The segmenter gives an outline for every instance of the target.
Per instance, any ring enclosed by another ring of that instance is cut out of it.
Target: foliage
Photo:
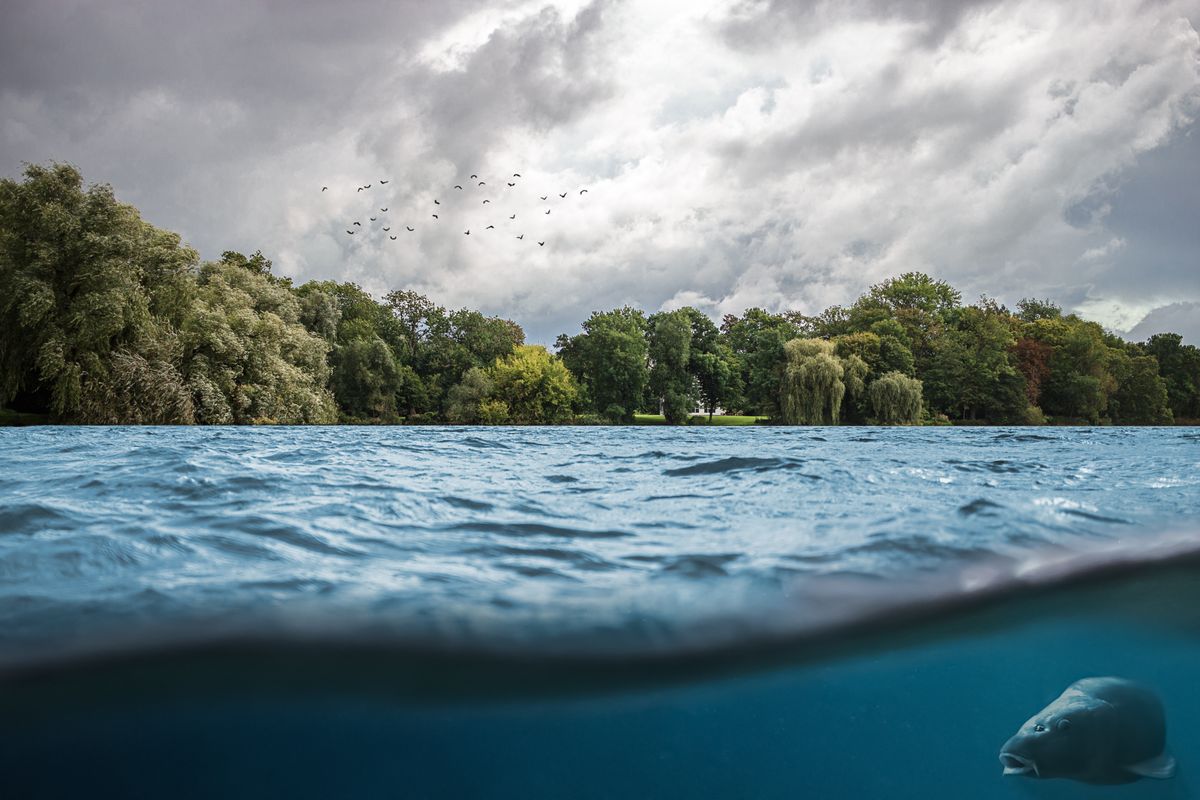
[[[574,378],[560,359],[539,345],[522,345],[505,358],[498,358],[489,371],[489,376],[493,382],[495,398],[505,405],[508,418],[519,424],[550,424],[565,421],[570,415],[578,399],[578,392]]]
[[[726,314],[720,328],[740,370],[736,379],[744,389],[743,397],[730,403],[733,408],[771,416],[780,416],[779,387],[785,356],[784,347],[787,341],[800,337],[801,329],[797,324],[782,315],[772,314],[758,308],[750,308],[740,317]]]
[[[961,422],[1040,424],[1047,419],[1147,425],[1200,419],[1200,349],[1167,332],[1133,345],[1045,300],[1023,299],[1013,312],[986,297],[965,307],[953,286],[915,271],[876,284],[854,303],[811,315],[754,308],[723,318],[719,327],[696,307],[647,315],[630,306],[592,314],[576,335],[557,337],[557,356],[526,343],[517,323],[470,309],[449,310],[412,289],[396,288],[379,301],[356,284],[316,280],[298,287],[274,273],[268,256],[226,251],[218,261],[205,263],[173,233],[149,225],[105,185],[86,186],[74,166],[54,163],[28,166],[21,179],[0,182],[0,419],[92,423],[410,422],[517,423],[636,421],[638,410],[661,411],[671,424],[691,423],[698,402],[716,425],[718,408],[795,424]]]
[[[668,424],[684,424],[698,401],[698,387],[694,376],[690,370],[691,363],[692,323],[686,312],[674,311],[651,315],[647,323],[648,356],[651,365],[647,382],[651,393],[661,407]]]
[[[1109,402],[1111,416],[1118,424],[1149,425],[1170,424],[1173,420],[1166,383],[1160,375],[1157,359],[1153,356],[1130,355],[1122,350],[1112,350],[1110,354],[1110,368],[1113,372],[1117,387]]]
[[[0,403],[23,411],[49,412],[62,421],[156,423],[193,422],[192,401],[180,370],[182,354],[176,328],[187,305],[196,253],[180,245],[178,236],[144,223],[134,208],[116,201],[109,186],[97,185],[84,190],[80,173],[70,165],[27,166],[24,181],[0,180],[0,327]]]
[[[291,289],[262,270],[246,268],[239,258],[227,258],[220,262],[207,262],[200,267],[194,301],[181,325],[185,378],[196,399],[196,421],[216,423],[273,422],[287,424],[336,422],[337,407],[327,385],[330,375],[327,341],[307,331],[300,321],[302,307]]]
[[[886,425],[919,424],[922,416],[922,401],[923,391],[922,382],[899,371],[894,371],[882,375],[871,383],[868,391],[874,419],[879,424]]]
[[[781,417],[786,425],[804,425],[837,424],[846,387],[843,381],[845,371],[842,361],[836,357],[834,345],[827,340],[795,338],[784,345],[786,362],[779,389]]]
[[[490,402],[495,388],[495,383],[487,371],[478,367],[473,367],[465,372],[460,382],[449,391],[446,414],[447,422],[463,424],[482,424],[485,418],[484,404]],[[494,404],[488,407],[490,418],[494,420],[498,409]],[[507,406],[503,415],[507,419]]]
[[[630,422],[641,403],[649,375],[648,362],[647,321],[642,311],[629,307],[605,312],[595,312],[583,324],[583,332],[572,337],[560,336],[557,343],[558,354],[582,386],[584,402],[587,408],[613,421]]]
[[[1152,336],[1142,346],[1143,351],[1156,359],[1167,390],[1169,405],[1176,419],[1200,419],[1200,349],[1193,345],[1184,345],[1180,334],[1170,333],[1160,333]]]

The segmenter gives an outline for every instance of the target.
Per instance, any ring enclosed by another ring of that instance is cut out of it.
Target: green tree
[[[921,370],[932,354],[934,340],[938,338],[948,317],[960,304],[961,294],[944,281],[938,281],[923,273],[910,272],[875,285],[850,308],[849,317],[853,330],[871,330],[875,324],[889,319],[894,320],[904,329],[908,347],[913,353],[917,369]]]
[[[947,327],[934,342],[929,365],[924,375],[924,387],[930,406],[935,410],[963,419],[983,418],[998,422],[1023,419],[1028,405],[1023,378],[1013,354],[1016,342],[1011,324],[1018,324],[1001,308],[986,301],[980,305],[960,308],[948,315]]]
[[[502,416],[502,420],[507,420],[507,405],[502,415],[496,413],[498,408],[494,405],[484,407],[486,402],[494,398],[495,382],[487,370],[477,367],[472,367],[465,372],[460,382],[449,390],[446,415],[448,422],[459,424],[484,424],[496,422],[498,416]]]
[[[719,329],[705,314],[692,307],[685,307],[678,310],[689,318],[691,327],[688,370],[694,378],[696,391],[702,407],[711,419],[717,407],[728,407],[735,403],[740,394],[739,376],[740,372],[737,360],[728,344],[724,341]]]
[[[884,425],[917,425],[921,418],[923,389],[921,381],[896,371],[884,374],[870,383],[868,392],[875,422]]]
[[[22,181],[0,180],[0,346],[0,405],[11,404],[26,411],[49,411],[60,420],[103,423],[190,422],[194,419],[190,396],[180,370],[182,355],[177,328],[193,288],[196,253],[180,245],[178,236],[144,223],[135,208],[118,202],[107,185],[95,185],[84,190],[81,174],[69,164],[28,165]]]
[[[386,295],[385,304],[390,312],[396,332],[396,348],[413,371],[408,381],[409,415],[425,411],[448,413],[449,389],[461,381],[466,371],[473,367],[487,368],[497,358],[509,354],[525,340],[521,327],[512,321],[486,316],[479,312],[467,309],[449,312],[419,293],[407,290],[395,290]]]
[[[1200,347],[1182,344],[1182,336],[1174,333],[1162,333],[1151,336],[1142,346],[1146,354],[1155,357],[1159,365],[1160,372],[1165,382],[1170,406],[1176,420],[1200,420]]]
[[[783,421],[790,425],[807,425],[838,424],[842,400],[847,388],[843,380],[845,370],[841,361],[836,357],[833,343],[825,340],[795,338],[785,344],[785,364],[780,385],[780,406]]]
[[[1071,418],[1082,418],[1093,424],[1098,424],[1107,409],[1109,395],[1116,389],[1116,382],[1107,368],[1109,353],[1103,329],[1097,324],[1084,321],[1073,315],[1060,318],[1040,318],[1025,326],[1026,335],[1050,347],[1051,351],[1047,376],[1041,387],[1041,407],[1048,414]]]
[[[698,400],[698,390],[695,378],[690,369],[691,365],[692,321],[686,312],[679,310],[654,314],[648,320],[647,330],[648,340],[648,356],[651,364],[648,383],[651,393],[661,408],[668,424],[681,424],[686,423]]]
[[[800,328],[794,321],[758,308],[750,308],[740,317],[729,315],[724,316],[721,328],[722,337],[732,353],[740,370],[737,381],[743,388],[744,396],[737,403],[739,410],[778,418],[781,414],[779,389],[782,370],[786,359],[784,348],[787,342],[800,336]]]
[[[559,354],[575,378],[583,387],[586,400],[592,410],[615,421],[631,422],[639,406],[648,381],[648,347],[646,337],[646,317],[640,310],[626,307],[606,312],[595,312],[583,324],[583,332],[572,337],[560,336],[557,343]]]
[[[1159,374],[1159,364],[1154,356],[1136,355],[1136,346],[1132,346],[1135,354],[1131,356],[1124,348],[1110,349],[1109,368],[1113,373],[1117,388],[1109,400],[1109,410],[1114,421],[1120,424],[1133,425],[1159,425],[1170,424],[1173,420],[1166,383]]]
[[[308,332],[301,323],[301,305],[288,286],[260,270],[247,269],[240,258],[227,258],[220,262],[207,262],[200,267],[195,299],[180,328],[184,355],[184,377],[193,394],[197,421],[219,423],[275,422],[288,424],[336,422],[336,402],[327,387],[330,373],[326,358],[330,346],[325,340]]]
[[[1040,320],[1054,320],[1062,318],[1061,307],[1048,300],[1041,300],[1030,298],[1024,298],[1018,303],[1016,316],[1023,322],[1031,323]]]
[[[494,386],[493,399],[503,402],[510,420],[519,424],[553,424],[569,418],[578,399],[578,391],[573,377],[560,358],[553,355],[540,345],[521,345],[510,355],[497,359],[488,372]]]

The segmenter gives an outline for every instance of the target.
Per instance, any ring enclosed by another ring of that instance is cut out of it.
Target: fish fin
[[[1174,776],[1176,768],[1176,760],[1170,753],[1165,750],[1157,756],[1134,764],[1124,766],[1127,771],[1142,777],[1158,779],[1167,779]]]

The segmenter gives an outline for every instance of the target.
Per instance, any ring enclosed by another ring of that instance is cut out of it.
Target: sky
[[[915,269],[950,282],[971,302],[984,293],[1011,305],[1023,297],[1047,298],[1136,340],[1169,329],[1200,345],[1200,0],[1027,2],[858,0],[831,3],[583,0],[260,2],[0,0],[0,175],[19,177],[24,162],[69,161],[91,182],[106,182],[156,225],[177,231],[206,258],[260,249],[294,280],[352,280],[378,296],[393,288],[415,289],[448,307],[471,307],[519,321],[531,342],[551,343],[595,311],[630,304],[650,312],[692,304],[716,318],[753,306],[815,313],[834,303],[848,303],[876,282]]]

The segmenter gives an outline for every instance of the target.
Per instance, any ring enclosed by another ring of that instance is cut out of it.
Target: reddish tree
[[[1025,378],[1026,395],[1030,405],[1037,406],[1040,395],[1042,383],[1049,374],[1050,369],[1049,364],[1053,349],[1050,345],[1032,338],[1020,338],[1014,348],[1017,360],[1017,365]]]

